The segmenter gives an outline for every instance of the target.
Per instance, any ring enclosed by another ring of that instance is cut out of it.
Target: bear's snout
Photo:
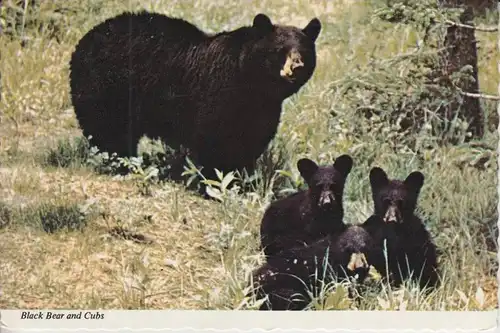
[[[318,202],[318,206],[323,207],[329,207],[334,205],[335,201],[335,199],[332,192],[330,191],[322,191]]]
[[[401,221],[401,214],[398,208],[394,205],[390,205],[387,210],[385,214],[383,219],[385,223],[400,223]]]
[[[356,275],[358,275],[358,277],[363,277],[368,273],[370,266],[364,254],[360,252],[356,253],[352,253],[347,268],[349,270],[349,274]]]
[[[295,49],[292,49],[287,55],[285,62],[281,70],[280,71],[280,76],[290,81],[294,81],[296,76],[296,70],[302,67],[304,67],[304,63],[301,56],[300,52]]]

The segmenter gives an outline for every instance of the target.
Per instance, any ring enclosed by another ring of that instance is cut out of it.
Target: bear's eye
[[[336,195],[342,195],[342,188],[340,186],[336,186],[336,184],[334,184],[329,187],[329,190]]]
[[[309,185],[310,190],[311,190],[315,193],[320,193],[322,190],[322,186],[315,184],[313,186]]]

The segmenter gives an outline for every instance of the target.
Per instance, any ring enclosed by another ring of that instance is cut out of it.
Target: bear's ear
[[[420,190],[423,185],[424,181],[424,176],[421,172],[417,171],[413,171],[415,172],[410,173],[406,179],[405,178],[404,184],[411,190],[417,193],[419,193]]]
[[[307,158],[301,158],[297,163],[297,167],[301,175],[307,183],[308,182],[309,182],[313,175],[317,172],[318,168],[318,165],[313,161]]]
[[[339,156],[335,161],[333,165],[335,169],[341,173],[344,178],[346,178],[348,174],[349,174],[351,170],[353,165],[353,161],[351,157],[348,155],[343,155]]]
[[[321,25],[320,21],[316,18],[313,18],[302,31],[314,42],[315,42],[321,30]]]
[[[254,17],[253,22],[253,28],[254,28],[262,34],[266,34],[272,32],[273,28],[274,28],[272,23],[269,17],[264,14],[260,13]]]
[[[389,180],[387,175],[385,171],[381,168],[379,167],[375,167],[371,169],[369,177],[370,179],[370,183],[372,188],[372,192],[374,192],[379,188],[383,186],[388,184]]]

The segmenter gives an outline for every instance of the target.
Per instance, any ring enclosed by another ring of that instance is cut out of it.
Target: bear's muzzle
[[[359,252],[351,254],[350,260],[347,266],[347,268],[350,274],[357,275],[360,277],[364,277],[368,272],[370,268],[370,265],[369,265],[365,255],[363,253]]]
[[[289,81],[293,82],[295,79],[295,70],[298,68],[304,67],[304,63],[303,63],[301,54],[295,49],[292,49],[287,55],[285,63],[280,71],[280,76],[284,78]]]
[[[385,223],[400,223],[401,221],[401,214],[399,208],[394,205],[390,205],[387,210],[385,214],[383,219]]]

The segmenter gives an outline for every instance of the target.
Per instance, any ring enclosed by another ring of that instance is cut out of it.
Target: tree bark
[[[460,71],[464,66],[469,65],[472,67],[472,73],[473,80],[461,80],[458,88],[467,93],[478,94],[479,90],[476,41],[474,29],[457,26],[450,26],[447,31],[444,43],[445,50],[442,54],[444,66],[444,74],[449,77],[454,73]],[[471,96],[463,95],[461,102],[452,103],[446,107],[445,115],[448,120],[452,120],[458,111],[460,118],[465,119],[469,124],[468,131],[472,133],[472,138],[481,138],[484,133],[484,118],[479,99]],[[473,26],[473,20],[474,16],[472,7],[468,5],[460,17],[460,23]],[[460,7],[466,5],[467,0],[441,0],[440,4],[443,8]]]
[[[469,0],[469,5],[474,8],[475,11],[479,14],[483,13],[488,9],[492,10],[496,8],[498,0]]]
[[[498,51],[500,54],[500,1],[498,1],[497,6],[498,13],[499,17],[498,18],[498,37],[497,35],[498,41]],[[500,119],[500,100],[497,105],[497,114]],[[500,81],[498,84],[498,96],[500,96]],[[500,76],[500,62],[498,62],[498,73]],[[499,126],[498,130],[500,131],[500,122],[498,126]],[[499,182],[500,180],[500,173],[499,175]],[[500,160],[499,162],[499,167],[500,165]]]

